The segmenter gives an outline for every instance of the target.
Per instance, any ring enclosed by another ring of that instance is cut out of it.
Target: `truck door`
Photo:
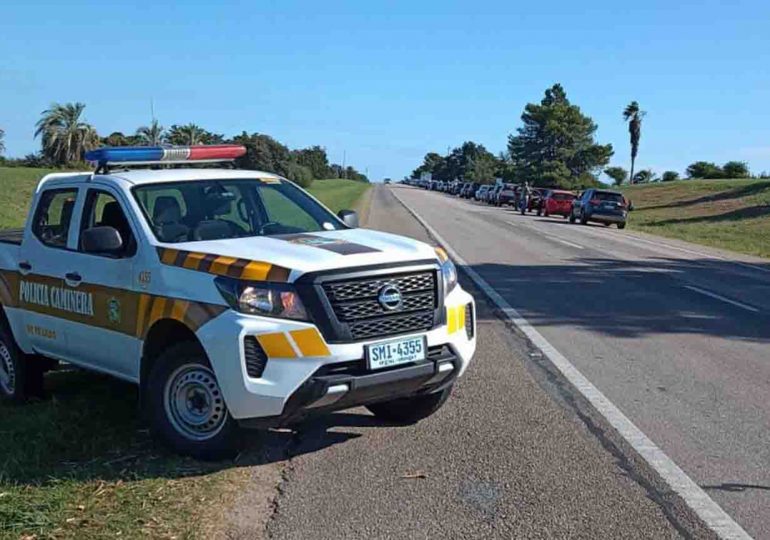
[[[136,335],[136,322],[139,296],[132,282],[137,258],[136,225],[131,223],[121,194],[110,186],[90,183],[84,195],[84,201],[76,233],[77,238],[75,248],[67,259],[66,273],[80,292],[87,294],[92,306],[92,315],[89,321],[74,317],[63,322],[70,349],[80,362],[122,378],[134,381],[139,379],[139,362],[142,344]],[[124,245],[119,251],[108,253],[86,253],[82,247],[82,232],[93,227],[112,227],[120,233]]]
[[[68,355],[66,336],[61,324],[67,313],[59,302],[62,290],[66,288],[65,277],[67,265],[69,239],[78,198],[79,189],[75,186],[63,187],[46,189],[38,196],[36,207],[21,247],[19,265],[19,306],[22,310],[25,329],[32,347],[38,352],[55,358],[66,359]]]

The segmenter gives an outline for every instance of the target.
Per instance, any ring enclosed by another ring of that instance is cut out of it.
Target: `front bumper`
[[[358,366],[342,366],[338,369],[326,369],[322,367],[298,388],[289,398],[282,413],[277,416],[240,419],[239,423],[242,427],[259,428],[284,426],[295,422],[306,416],[350,408],[360,405],[395,399],[401,397],[438,392],[455,382],[463,363],[448,345],[434,349],[426,360],[409,366],[374,372],[365,372]]]
[[[437,389],[435,382],[429,382],[440,365],[449,361],[454,369],[442,372],[450,383],[463,374],[471,360],[476,347],[475,309],[473,298],[458,286],[444,299],[448,322],[426,332],[400,335],[396,337],[425,336],[429,352],[446,349],[452,357],[451,361],[431,356],[425,362],[385,371],[365,372],[364,351],[366,345],[392,340],[392,336],[351,343],[324,343],[316,350],[305,348],[294,338],[298,333],[316,330],[316,326],[306,323],[245,315],[229,310],[199,329],[197,335],[208,355],[230,413],[236,420],[251,424],[275,425],[312,410],[338,409]],[[246,336],[281,335],[289,345],[284,352],[271,352],[260,378],[249,376],[245,363],[244,341]],[[348,385],[346,392],[332,392],[343,394],[332,402],[316,404],[332,386]],[[472,330],[468,334],[458,320],[459,311],[470,305]],[[353,367],[344,374],[347,379],[328,377],[339,366]]]

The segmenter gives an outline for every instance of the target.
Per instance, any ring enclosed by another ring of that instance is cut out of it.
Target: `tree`
[[[517,129],[517,134],[509,136],[508,151],[518,179],[529,181],[536,185],[571,187],[586,183],[607,164],[613,153],[612,145],[599,145],[593,139],[598,126],[569,101],[561,84],[556,84],[545,91],[545,95],[539,104],[527,104],[521,117],[524,126]]]
[[[679,174],[675,171],[670,171],[670,170],[664,172],[661,178],[662,181],[665,182],[675,181],[679,179]]]
[[[623,116],[624,120],[628,122],[628,126],[630,138],[631,152],[631,167],[629,177],[633,179],[634,175],[635,160],[637,156],[641,133],[641,129],[642,119],[646,113],[640,110],[638,102],[633,101],[624,109]]]
[[[150,146],[159,146],[165,141],[165,130],[163,126],[159,124],[158,120],[153,119],[149,126],[142,126],[137,129],[136,136],[141,142],[143,144]],[[194,124],[190,124],[189,126],[194,126]],[[186,126],[182,126],[181,130]]]
[[[687,167],[686,172],[689,178],[702,178],[707,179],[722,178],[724,177],[724,173],[721,168],[714,163],[703,161],[698,161],[693,163]]]
[[[613,166],[605,169],[604,173],[612,179],[614,185],[619,186],[625,182],[628,178],[628,172],[624,168],[617,166]]]
[[[166,141],[171,144],[184,146],[210,144],[221,144],[224,140],[224,135],[212,133],[193,123],[189,123],[181,126],[175,124],[170,127],[166,136]]]
[[[292,153],[298,163],[308,168],[315,179],[321,179],[328,178],[332,175],[326,151],[323,147],[317,145],[304,149],[296,150]]]
[[[5,134],[4,130],[0,127],[0,155],[2,155],[5,151],[5,145],[4,140]]]
[[[748,166],[746,162],[734,161],[729,161],[723,165],[722,170],[725,178],[747,178],[750,176],[750,172]]]
[[[655,174],[651,169],[646,169],[640,171],[633,176],[632,181],[633,184],[643,184],[653,182],[657,179]]]
[[[82,161],[85,151],[95,148],[100,142],[96,130],[89,124],[81,120],[81,116],[86,106],[82,103],[71,103],[61,104],[53,103],[49,109],[43,111],[41,119],[36,123],[35,137],[41,136],[42,150],[44,156],[56,165],[63,165],[73,162]]]
[[[419,178],[424,173],[430,173],[437,177],[439,173],[445,166],[445,158],[439,154],[434,152],[428,152],[423,159],[423,163],[412,172],[412,178]]]

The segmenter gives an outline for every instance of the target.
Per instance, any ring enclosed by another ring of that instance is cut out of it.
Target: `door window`
[[[108,226],[117,230],[121,237],[123,244],[122,250],[115,254],[109,254],[113,257],[130,257],[136,252],[136,242],[126,215],[117,199],[111,194],[105,191],[90,189],[87,196],[81,224],[81,237],[84,230],[94,227],[101,227]],[[79,248],[82,252],[82,239]]]
[[[66,248],[69,229],[77,196],[77,188],[69,188],[65,189],[53,189],[45,191],[41,196],[33,219],[32,232],[43,244],[51,247]]]

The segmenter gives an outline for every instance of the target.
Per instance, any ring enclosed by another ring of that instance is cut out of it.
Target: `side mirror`
[[[357,212],[353,210],[343,209],[338,212],[338,216],[348,227],[353,228],[359,228],[359,218]]]
[[[119,252],[123,246],[123,241],[119,232],[115,228],[107,226],[97,226],[83,231],[81,237],[81,246],[84,251],[88,253],[92,253],[113,254]]]

